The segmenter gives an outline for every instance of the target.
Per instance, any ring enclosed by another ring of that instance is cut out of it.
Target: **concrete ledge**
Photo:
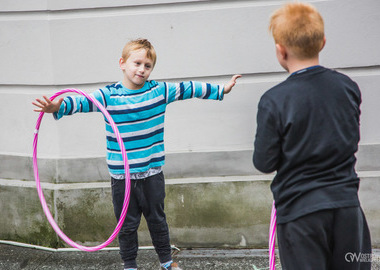
[[[105,157],[97,157],[93,158],[76,158],[54,159],[38,158],[38,166],[40,181],[43,182],[57,183],[94,182],[102,181],[110,179],[105,159]],[[32,157],[8,155],[0,155],[0,178],[7,179],[15,179],[30,180],[34,181],[33,162]],[[16,168],[23,168],[20,170]]]
[[[225,176],[247,176],[260,174],[253,166],[252,161],[253,150],[242,150],[240,151],[196,152],[180,153],[170,153],[166,155],[166,163],[164,167],[166,178],[191,178]],[[84,158],[38,159],[40,182],[61,183],[90,182],[108,181],[110,179],[105,159],[105,157],[97,157],[89,158]],[[0,178],[7,179],[11,179],[34,180],[32,157],[0,154]],[[357,171],[380,171],[380,144],[372,144],[370,145],[360,145],[357,155]],[[22,168],[22,170],[15,169]]]
[[[358,160],[356,168],[359,171],[379,171],[380,169],[380,144],[372,144],[368,145],[359,145],[359,149],[356,156],[357,156],[357,160]]]

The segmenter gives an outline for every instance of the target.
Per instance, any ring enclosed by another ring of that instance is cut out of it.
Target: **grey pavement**
[[[61,270],[65,269],[80,270],[94,269],[115,270],[122,270],[123,266],[117,248],[112,248],[94,252],[84,252],[71,249],[63,249],[51,251],[37,248],[17,246],[12,244],[0,244],[0,270],[15,270],[19,269],[30,270]],[[180,268],[184,270],[193,270],[200,269],[209,270],[213,269],[224,270],[231,270],[235,269],[248,270],[260,270],[269,269],[268,262],[268,252],[264,249],[185,249],[177,251],[174,257]],[[139,270],[159,270],[159,264],[154,250],[150,249],[143,249],[139,251],[138,260]],[[380,250],[374,250],[374,260],[372,270],[380,270]],[[281,270],[279,262],[276,269]]]
[[[106,249],[94,252],[72,251],[72,249],[57,251],[49,251],[6,244],[0,244],[0,270],[16,269],[35,270],[39,269],[50,270],[66,269],[81,270],[87,269],[122,270],[123,266],[118,249]],[[268,252],[265,250],[241,249],[202,249],[182,250],[178,251],[174,249],[174,259],[182,270],[188,270],[202,269],[209,270],[214,269],[223,270],[240,269],[261,270],[268,269]],[[141,249],[138,254],[138,260],[139,270],[159,270],[159,264],[156,253],[153,249]]]

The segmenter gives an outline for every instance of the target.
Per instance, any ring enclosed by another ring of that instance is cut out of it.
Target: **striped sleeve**
[[[53,114],[54,118],[57,120],[61,118],[65,115],[71,115],[76,113],[80,113],[95,112],[100,111],[94,103],[83,95],[77,95],[65,97],[60,107],[59,111]],[[93,97],[98,101],[105,107],[107,107],[107,89],[100,89],[90,94]]]
[[[224,96],[223,93],[224,88],[223,85],[219,85],[215,84],[205,83],[194,81],[186,81],[188,82],[172,83],[165,83],[165,88],[167,103],[170,103],[179,100],[194,98],[207,99],[222,100]]]

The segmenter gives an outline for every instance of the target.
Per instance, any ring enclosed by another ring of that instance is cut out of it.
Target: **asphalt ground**
[[[20,269],[27,270],[61,270],[65,269],[76,270],[87,270],[91,269],[102,270],[123,270],[123,265],[117,248],[107,248],[100,251],[92,252],[85,252],[72,249],[45,249],[34,246],[21,246],[24,244],[8,244],[0,243],[0,270],[16,270]],[[173,250],[174,259],[182,270],[232,270],[236,269],[247,270],[265,270],[269,269],[268,258],[268,251],[263,249],[187,249],[179,250],[175,248]],[[158,260],[155,251],[149,248],[139,250],[138,260],[139,270],[156,270],[160,269]],[[380,250],[374,250],[373,257],[372,270],[380,270]],[[278,257],[276,270],[281,270]]]
[[[123,270],[123,265],[117,248],[104,249],[100,251],[92,252],[85,252],[72,249],[60,249],[52,251],[46,250],[42,250],[38,247],[32,246],[28,247],[20,246],[16,244],[0,244],[0,270],[15,270],[19,269],[28,270],[61,270],[65,269],[76,270],[98,269],[105,270]],[[241,269],[248,270],[260,270],[269,269],[268,262],[268,254],[267,250],[248,249],[187,249],[181,250],[173,249],[173,258],[180,268],[184,270],[197,270],[202,269],[209,270],[213,269],[224,270]],[[150,248],[139,250],[137,261],[139,266],[139,270],[159,270],[159,262],[155,251]]]

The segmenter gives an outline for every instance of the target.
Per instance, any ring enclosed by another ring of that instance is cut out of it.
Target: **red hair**
[[[315,7],[309,4],[296,2],[286,4],[272,14],[270,21],[269,29],[271,32],[276,43],[287,47],[293,51],[298,58],[311,58],[317,56],[323,47],[324,43],[324,23],[322,17]]]

